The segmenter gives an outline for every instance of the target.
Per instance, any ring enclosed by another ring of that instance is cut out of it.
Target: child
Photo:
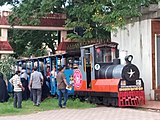
[[[23,88],[21,81],[20,80],[20,71],[16,71],[15,75],[8,81],[14,86],[14,105],[13,103],[15,109],[16,108],[22,108],[22,104],[21,106],[22,102],[22,91],[24,90],[24,86]]]

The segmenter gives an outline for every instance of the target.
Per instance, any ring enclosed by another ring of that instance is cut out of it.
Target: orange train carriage
[[[110,43],[102,44],[97,44],[81,47],[81,53],[80,62],[78,67],[79,68],[74,70],[74,88],[76,97],[80,98],[82,101],[87,99],[88,100],[93,103],[108,105],[117,106],[137,106],[145,104],[144,85],[143,81],[140,77],[140,74],[138,69],[135,65],[131,63],[133,56],[131,55],[125,57],[126,63],[127,64],[122,64],[120,63],[120,59],[118,59],[119,55],[119,52],[117,48],[118,44],[113,42],[108,42]]]

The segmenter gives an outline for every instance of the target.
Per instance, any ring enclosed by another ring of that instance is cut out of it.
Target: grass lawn
[[[51,110],[56,109],[61,109],[58,106],[58,100],[55,98],[48,98],[43,101],[39,107],[35,106],[33,106],[33,104],[31,100],[25,101],[22,102],[22,108],[20,109],[14,108],[13,105],[13,98],[10,98],[8,102],[2,103],[0,103],[0,116],[9,115],[18,115],[34,113],[36,112],[43,111]],[[96,107],[96,105],[87,103],[85,102],[81,102],[77,99],[75,100],[69,99],[67,102],[67,108],[72,109],[80,109],[91,108]]]

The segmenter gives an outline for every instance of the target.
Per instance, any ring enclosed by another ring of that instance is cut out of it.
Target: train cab
[[[92,45],[81,47],[81,60],[79,67],[74,71],[75,83],[75,89],[77,89],[82,88],[79,90],[88,90],[92,89],[93,85],[92,86],[92,81],[98,79],[100,75],[99,70],[103,68],[104,65],[109,65],[113,64],[113,62],[117,56],[116,57],[117,53],[115,52],[118,52],[117,47],[118,44],[116,43],[109,43],[111,44],[106,44],[100,45],[102,44],[96,45]],[[80,77],[81,77],[80,81],[77,81],[80,79],[76,79]],[[81,86],[82,85],[84,86]]]

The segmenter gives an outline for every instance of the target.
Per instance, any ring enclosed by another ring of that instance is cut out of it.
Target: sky
[[[11,5],[2,5],[4,6],[0,6],[0,11],[9,11],[11,9]]]

